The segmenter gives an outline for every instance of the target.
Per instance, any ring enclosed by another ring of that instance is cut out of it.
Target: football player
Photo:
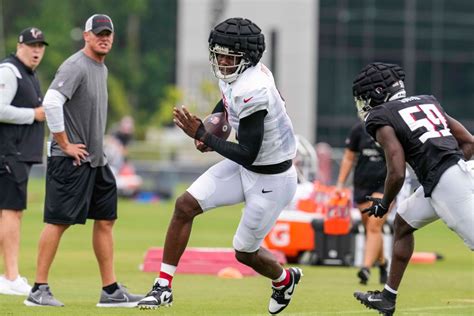
[[[414,239],[413,232],[440,218],[449,228],[456,232],[470,249],[474,250],[474,177],[465,161],[470,159],[474,150],[474,138],[464,126],[445,112],[435,97],[431,95],[420,95],[407,97],[404,87],[405,73],[399,65],[376,62],[364,67],[353,82],[353,93],[358,109],[364,117],[367,132],[383,147],[387,163],[387,172],[383,198],[367,197],[373,204],[364,210],[370,216],[383,217],[402,186],[405,178],[405,162],[412,167],[421,185],[416,191],[399,206],[394,223],[394,240],[392,258],[388,280],[383,291],[354,292],[355,298],[368,307],[386,315],[392,315],[395,310],[397,291],[414,248]]]
[[[272,73],[260,60],[265,50],[265,40],[260,28],[250,20],[242,18],[230,18],[219,24],[210,32],[209,40],[210,61],[214,74],[218,79],[222,97],[213,112],[225,112],[230,124],[237,134],[238,142],[230,142],[207,132],[201,120],[192,114],[184,107],[174,109],[174,123],[196,142],[197,150],[206,151],[210,148],[226,158],[213,166],[202,175],[176,200],[175,209],[167,232],[160,274],[147,296],[139,302],[138,306],[143,309],[154,308],[172,303],[171,284],[176,268],[188,242],[194,217],[217,207],[245,202],[244,210],[233,240],[233,247],[238,261],[253,268],[258,273],[272,280],[272,293],[268,309],[271,314],[278,314],[288,305],[303,273],[299,268],[284,269],[270,252],[261,246],[263,239],[270,231],[284,207],[291,201],[297,187],[297,174],[292,162],[296,152],[296,142],[292,124],[286,110],[284,101],[276,88]]]
[[[353,201],[357,208],[361,211],[371,205],[371,202],[366,200],[367,195],[379,198],[383,196],[384,182],[386,175],[386,164],[383,150],[366,131],[363,121],[358,121],[352,128],[345,141],[345,148],[339,171],[336,187],[336,194],[343,194],[344,185],[353,169]],[[362,267],[357,274],[361,284],[366,285],[369,280],[371,267],[376,263],[379,267],[379,280],[381,284],[385,284],[387,280],[387,274],[388,260],[384,257],[383,234],[383,226],[387,219],[388,213],[382,218],[369,217],[367,213],[362,213],[362,221],[365,231],[364,251]]]

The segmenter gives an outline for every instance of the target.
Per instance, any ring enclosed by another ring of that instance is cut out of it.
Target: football
[[[224,112],[217,112],[207,116],[203,121],[204,126],[208,132],[220,138],[225,139],[229,137],[231,131],[231,127],[227,120]]]

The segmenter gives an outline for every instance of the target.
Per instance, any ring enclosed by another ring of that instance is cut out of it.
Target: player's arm
[[[356,154],[355,152],[347,148],[344,151],[344,152],[340,168],[336,186],[338,189],[342,189],[352,169]]]
[[[202,152],[206,152],[213,151],[213,149],[209,147],[199,140],[197,139],[194,140],[194,141],[196,149],[197,149]],[[221,99],[216,105],[212,112],[212,114],[217,113],[221,113],[225,111],[223,100]]]
[[[396,135],[394,129],[390,126],[386,125],[377,129],[376,134],[376,140],[381,145],[384,150],[387,168],[387,173],[385,181],[384,195],[382,200],[383,204],[388,207],[394,200],[403,185],[405,177],[405,169],[406,167],[404,150]]]
[[[336,189],[342,189],[351,171],[356,160],[356,156],[358,152],[358,144],[360,143],[360,139],[364,132],[364,126],[361,124],[357,124],[353,126],[348,137],[346,138],[345,143],[345,148],[342,160],[336,185]]]
[[[447,122],[452,134],[456,139],[467,161],[470,159],[474,153],[474,137],[460,122],[446,114]]]
[[[31,124],[35,121],[44,121],[44,112],[43,107],[40,106],[35,108],[27,108],[17,107],[11,104],[17,92],[18,87],[17,78],[14,70],[6,66],[0,67],[0,91],[1,95],[0,100],[0,122],[4,123],[21,125],[26,124]]]
[[[244,118],[240,119],[238,132],[239,138],[239,142],[237,143],[227,141],[207,132],[201,133],[198,132],[196,136],[207,145],[223,156],[241,165],[246,166],[251,165],[256,159],[263,140],[264,128],[264,119],[267,113],[267,110],[260,110]]]
[[[267,113],[266,110],[257,111],[239,120],[239,130],[237,131],[239,135],[239,143],[229,142],[207,132],[201,120],[191,113],[183,106],[180,108],[175,107],[173,110],[174,122],[179,127],[189,136],[202,142],[223,156],[240,164],[246,166],[251,165],[255,160],[262,144],[264,131],[264,119]]]
[[[55,140],[59,145],[64,153],[73,158],[76,164],[80,165],[82,160],[88,155],[85,144],[71,144],[65,131],[64,120],[63,107],[67,99],[66,97],[58,91],[53,89],[48,89],[43,102],[46,114],[47,124]]]

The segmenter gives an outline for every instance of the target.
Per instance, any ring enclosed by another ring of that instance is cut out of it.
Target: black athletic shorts
[[[117,217],[117,191],[115,179],[108,165],[101,167],[92,168],[89,163],[84,163],[79,166],[75,166],[72,158],[66,157],[48,157],[46,181],[46,192],[44,216],[44,222],[54,224],[85,224],[86,219],[103,220],[115,220]]]
[[[383,194],[384,190],[384,186],[382,184],[380,187],[376,188],[368,188],[360,187],[354,188],[353,194],[353,198],[354,202],[358,204],[363,203],[367,201],[366,196],[370,196],[374,193],[377,192]]]
[[[7,157],[0,157],[0,209],[18,210],[22,210],[26,209],[27,203],[27,185],[32,163],[17,161],[15,156],[9,156]]]

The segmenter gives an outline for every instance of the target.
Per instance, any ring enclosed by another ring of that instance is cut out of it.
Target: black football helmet
[[[260,28],[256,24],[249,20],[244,18],[230,18],[216,25],[210,33],[208,41],[210,54],[209,58],[214,73],[216,77],[230,83],[237,79],[238,76],[246,69],[257,64],[261,58],[265,49],[265,40]],[[231,66],[219,66],[217,60],[217,55],[226,55],[234,57],[235,64]]]
[[[363,118],[372,107],[379,105],[395,98],[395,99],[402,98],[406,96],[404,85],[405,74],[403,70],[399,65],[380,62],[374,62],[364,67],[354,79],[352,89],[359,115]]]

